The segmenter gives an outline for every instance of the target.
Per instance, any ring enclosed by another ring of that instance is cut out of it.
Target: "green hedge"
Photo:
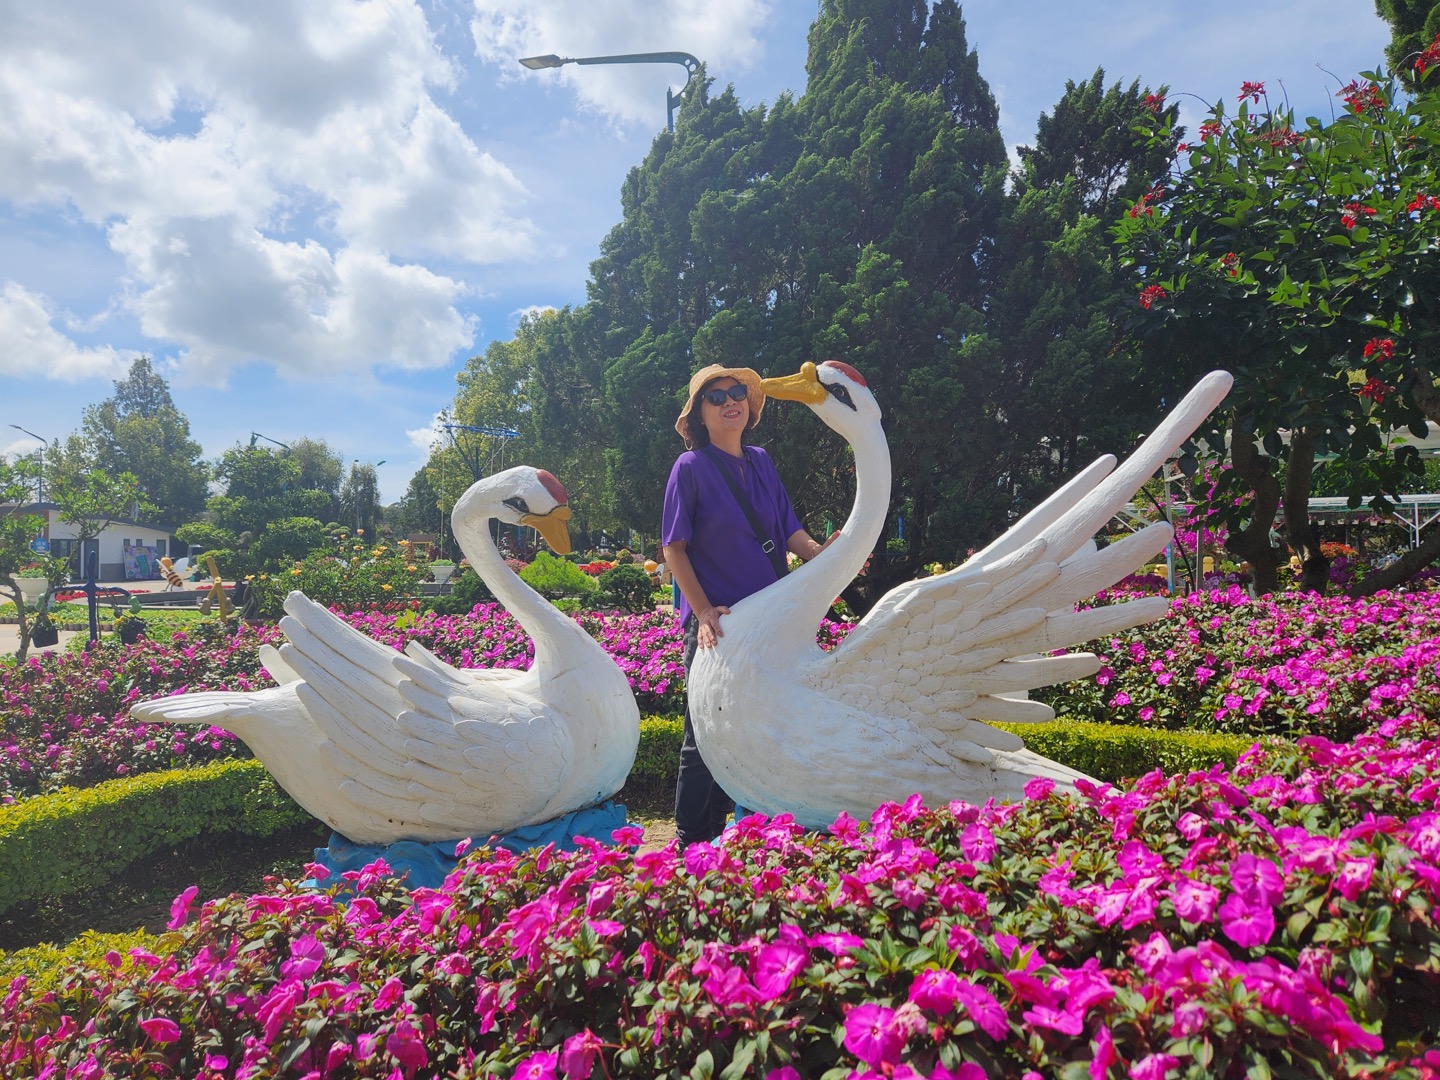
[[[41,896],[63,896],[104,884],[138,860],[172,844],[208,833],[236,832],[260,837],[307,822],[311,818],[275,783],[259,760],[240,760],[110,781],[87,789],[67,789],[0,808],[0,912]]]
[[[1114,783],[1159,769],[1169,774],[1183,774],[1193,770],[1204,770],[1221,761],[1228,767],[1256,741],[1251,737],[1192,732],[1179,732],[1079,721],[1058,720],[1041,724],[995,724],[1024,738],[1027,748],[1104,782]],[[674,785],[683,730],[682,717],[653,716],[642,718],[639,748],[627,787],[641,781],[646,787]]]
[[[241,760],[112,781],[85,790],[68,789],[0,808],[0,912],[37,897],[66,895],[104,884],[138,860],[170,845],[202,834],[232,832],[263,836],[305,823],[311,818],[281,790],[257,760]],[[1240,736],[1167,731],[1075,721],[1058,721],[1040,725],[998,725],[1018,733],[1032,750],[1104,781],[1115,782],[1160,768],[1170,774],[1207,769],[1219,761],[1230,766],[1254,741]],[[683,728],[681,717],[650,716],[642,719],[636,762],[625,787],[651,791],[673,788]]]
[[[133,967],[136,962],[129,954],[130,949],[138,948],[157,954],[165,951],[161,938],[141,929],[122,933],[104,934],[89,930],[66,945],[41,944],[7,953],[0,951],[0,992],[4,991],[14,978],[25,977],[28,992],[37,996],[50,992],[60,992],[73,969],[110,970],[104,959],[112,951],[120,956],[120,971]]]

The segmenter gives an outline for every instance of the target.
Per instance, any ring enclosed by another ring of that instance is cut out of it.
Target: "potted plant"
[[[37,613],[31,627],[31,645],[38,647],[52,646],[58,644],[58,629],[48,611],[42,608]]]
[[[456,565],[453,561],[446,559],[431,560],[430,567],[434,581],[440,584],[446,583],[455,571]]]
[[[132,597],[127,611],[122,613],[117,611],[115,615],[115,630],[121,641],[126,644],[133,644],[140,640],[145,634],[147,623],[140,615],[140,604],[138,598]]]
[[[33,603],[45,594],[49,585],[45,565],[36,561],[20,567],[16,572],[13,579],[21,591],[24,602]]]

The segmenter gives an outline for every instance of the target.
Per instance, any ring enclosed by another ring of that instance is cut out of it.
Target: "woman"
[[[724,632],[720,621],[734,603],[778,580],[786,550],[807,561],[825,549],[802,528],[772,461],[763,449],[744,445],[744,436],[757,425],[765,402],[759,375],[751,369],[712,365],[698,371],[690,381],[688,399],[675,425],[687,448],[675,461],[666,487],[662,525],[664,559],[680,592],[676,610],[684,625],[685,663],[688,672],[697,649],[713,648]],[[687,704],[676,794],[676,824],[680,847],[718,837],[734,804],[714,780],[696,745]],[[736,488],[750,505],[751,514],[741,505]]]

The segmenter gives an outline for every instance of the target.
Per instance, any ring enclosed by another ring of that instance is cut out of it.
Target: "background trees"
[[[110,474],[131,473],[136,479],[140,492],[162,520],[171,525],[191,519],[203,509],[207,495],[208,471],[200,445],[191,439],[188,419],[175,407],[166,380],[155,372],[149,357],[135,358],[126,377],[115,382],[113,396],[85,410],[78,439],[83,466],[72,471],[101,470]]]
[[[1298,125],[1290,110],[1270,107],[1261,84],[1246,84],[1234,119],[1218,104],[1163,189],[1144,195],[1117,230],[1128,263],[1142,273],[1140,328],[1154,350],[1149,367],[1188,382],[1200,369],[1224,365],[1238,376],[1227,411],[1209,437],[1211,447],[1229,446],[1233,468],[1219,474],[1215,496],[1230,529],[1229,548],[1252,564],[1258,588],[1273,590],[1280,553],[1270,537],[1277,510],[1283,511],[1286,541],[1303,562],[1306,587],[1324,591],[1329,569],[1307,511],[1317,457],[1354,506],[1405,491],[1423,472],[1419,454],[1404,435],[1424,436],[1426,418],[1440,424],[1440,391],[1435,384],[1440,352],[1440,282],[1436,234],[1440,221],[1440,103],[1432,93],[1404,100],[1394,78],[1366,73],[1340,90],[1346,112],[1328,126],[1313,117]],[[1440,554],[1440,531],[1424,545],[1359,587],[1363,590],[1393,584]]]

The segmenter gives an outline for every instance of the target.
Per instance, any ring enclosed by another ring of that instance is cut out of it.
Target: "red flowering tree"
[[[1138,272],[1136,320],[1148,346],[1177,385],[1212,367],[1226,367],[1238,377],[1227,410],[1207,440],[1214,447],[1230,439],[1233,467],[1217,487],[1234,553],[1250,562],[1258,588],[1274,590],[1281,553],[1269,537],[1278,513],[1283,512],[1286,540],[1303,561],[1305,586],[1323,592],[1329,567],[1306,511],[1318,459],[1357,506],[1411,489],[1422,464],[1403,434],[1423,435],[1425,419],[1440,423],[1440,241],[1440,100],[1432,93],[1406,98],[1392,75],[1367,73],[1339,90],[1344,112],[1328,124],[1271,104],[1262,83],[1244,83],[1233,118],[1217,103],[1194,144],[1181,144],[1169,182],[1142,197],[1116,227],[1125,262]],[[1428,543],[1355,587],[1361,593],[1396,584],[1440,554],[1439,529]],[[1431,55],[1440,56],[1439,38],[1414,72],[1420,86],[1440,85]],[[1151,137],[1169,141],[1164,115],[1156,117]]]

